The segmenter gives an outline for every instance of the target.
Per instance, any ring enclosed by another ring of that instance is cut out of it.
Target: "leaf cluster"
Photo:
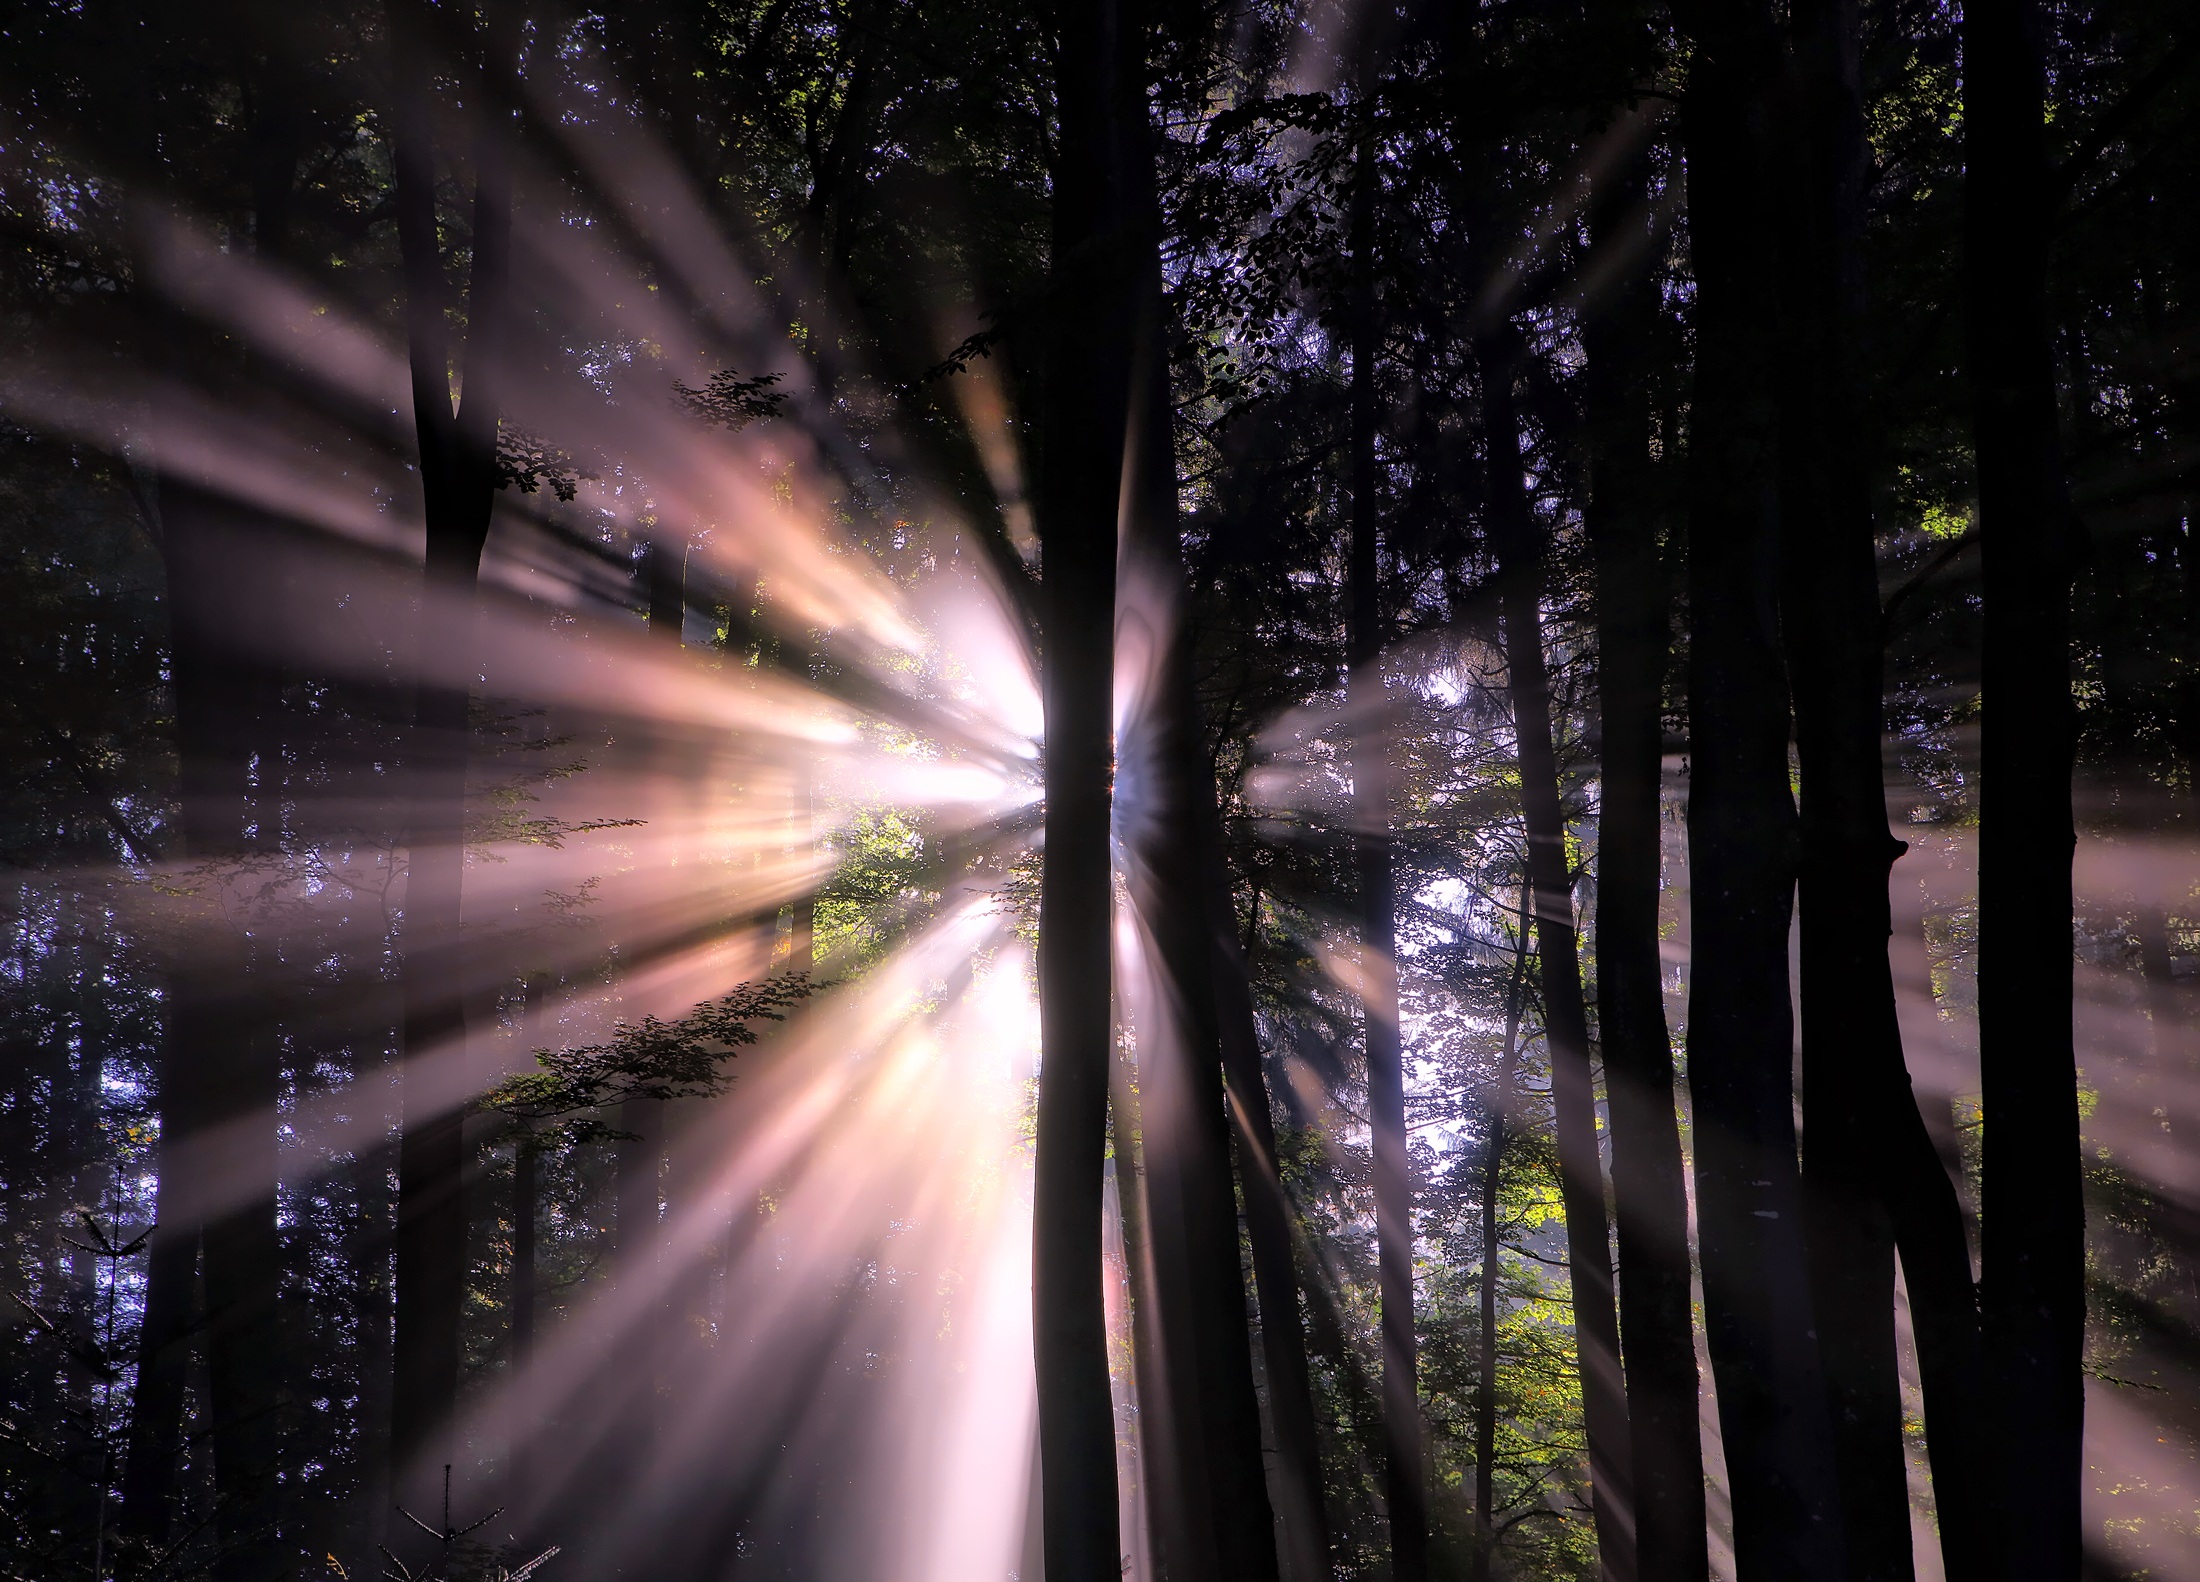
[[[731,1079],[725,1064],[758,1039],[758,1022],[777,1022],[817,990],[805,973],[790,972],[747,983],[670,1021],[646,1014],[638,1023],[619,1022],[608,1042],[565,1048],[537,1050],[537,1070],[513,1075],[489,1090],[478,1103],[483,1110],[503,1114],[527,1129],[533,1147],[570,1146],[623,1136],[603,1118],[603,1111],[632,1099],[667,1100],[711,1096],[723,1091]]]

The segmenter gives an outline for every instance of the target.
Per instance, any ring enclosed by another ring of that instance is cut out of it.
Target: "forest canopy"
[[[2006,1582],[2200,1575],[2200,34],[2169,0],[1386,0],[642,0],[594,9],[500,0],[21,0],[0,32],[0,1575],[21,1581],[1426,1582]]]

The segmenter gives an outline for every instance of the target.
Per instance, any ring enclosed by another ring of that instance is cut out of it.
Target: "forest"
[[[2200,26],[2174,0],[681,0],[9,0],[0,44],[0,1582],[2200,1582]]]

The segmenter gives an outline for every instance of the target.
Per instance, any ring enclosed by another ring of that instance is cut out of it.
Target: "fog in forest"
[[[1506,1582],[2200,1581],[2200,384],[2200,49],[2157,0],[1590,0],[1585,5],[769,0],[558,10],[504,0],[22,4],[0,22],[0,639],[0,1574],[19,1581]]]

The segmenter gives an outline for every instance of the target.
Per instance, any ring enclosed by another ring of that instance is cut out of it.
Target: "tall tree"
[[[1124,138],[1125,238],[1138,279],[1140,337],[1133,366],[1123,522],[1125,584],[1119,595],[1118,645],[1145,654],[1147,682],[1135,695],[1119,744],[1120,814],[1130,898],[1150,944],[1155,1023],[1140,1029],[1140,1132],[1166,1371],[1165,1419],[1176,1441],[1170,1505],[1187,1518],[1164,1526],[1163,1574],[1276,1582],[1278,1558],[1261,1443],[1233,1185],[1205,851],[1215,783],[1193,684],[1193,632],[1184,609],[1174,413],[1162,336],[1161,218],[1141,73],[1118,84]]]
[[[1222,1062],[1236,1141],[1236,1168],[1255,1283],[1264,1378],[1275,1451],[1280,1570],[1286,1582],[1318,1582],[1331,1574],[1331,1539],[1292,1232],[1292,1208],[1282,1176],[1246,956],[1241,947],[1222,854],[1224,835],[1219,806],[1205,809],[1203,862],[1209,896],[1207,923],[1212,934]]]
[[[1791,9],[1781,270],[1780,487],[1783,637],[1792,679],[1800,782],[1800,959],[1804,1166],[1814,1305],[1834,1427],[1851,1576],[1903,1582],[1914,1574],[1894,1317],[1895,1251],[1900,1242],[1928,1399],[1933,1471],[1948,1575],[1969,1576],[1985,1546],[1975,1515],[1972,1411],[1977,1382],[1977,1315],[1959,1203],[1924,1126],[1906,1072],[1889,955],[1888,869],[1905,848],[1888,833],[1882,748],[1882,653],[1873,500],[1858,372],[1867,331],[1862,242],[1867,154],[1852,0],[1817,0]]]
[[[1375,225],[1378,173],[1369,45],[1364,42],[1354,100],[1353,167],[1349,203],[1351,290],[1348,325],[1350,360],[1350,540],[1348,554],[1348,699],[1355,732],[1351,747],[1361,960],[1359,970],[1376,1204],[1381,1326],[1384,1480],[1395,1582],[1423,1582],[1428,1570],[1427,1476],[1419,1397],[1414,1302],[1413,1180],[1405,1115],[1395,931],[1395,884],[1391,829],[1392,780],[1383,658],[1388,627],[1382,586],[1376,367],[1380,344]]]
[[[1498,563],[1499,601],[1527,843],[1526,880],[1532,903],[1567,1239],[1567,1256],[1601,1572],[1608,1582],[1624,1582],[1635,1575],[1632,1461],[1588,1031],[1542,624],[1543,549],[1523,477],[1522,431],[1514,389],[1518,366],[1516,334],[1507,326],[1480,339],[1489,528]]]
[[[251,565],[267,548],[236,502],[171,479],[161,490],[162,542],[167,568],[180,782],[177,857],[200,864],[194,931],[170,974],[161,1090],[162,1188],[139,1359],[144,1373],[125,1486],[126,1534],[158,1552],[169,1535],[187,1356],[194,1339],[205,1346],[216,1480],[223,1503],[218,1570],[225,1579],[270,1576],[275,1563],[278,1362],[275,1116],[280,1094],[272,1028],[265,1023],[266,939],[251,939],[264,842],[275,823],[273,754],[264,754],[272,687],[264,664],[235,650]],[[221,1201],[217,1178],[239,1167],[254,1189],[240,1202]],[[124,1555],[126,1568],[150,1558],[142,1546]],[[195,1274],[204,1293],[203,1308],[191,1300]]]
[[[2053,190],[2047,165],[2040,8],[2030,0],[1989,0],[1965,7],[1963,20],[1965,161],[1963,301],[1983,566],[1978,957],[1980,1046],[1983,1090],[1982,1325],[1996,1484],[1991,1522],[1997,1575],[2012,1578],[2072,1577],[2082,1563],[2084,1228],[2073,1016],[2072,887],[2075,721],[2071,691],[2070,612],[2074,528],[2063,471],[2046,295]]]
[[[279,1421],[284,1349],[276,1308],[283,1263],[277,1216],[277,1118],[283,1084],[274,982],[282,969],[272,923],[259,899],[280,856],[284,787],[279,670],[263,657],[238,650],[256,594],[278,602],[283,591],[256,572],[278,558],[282,526],[220,493],[172,478],[157,485],[160,538],[167,565],[181,812],[177,857],[201,863],[201,927],[173,971],[162,1099],[164,1169],[139,1360],[145,1374],[127,1478],[125,1568],[145,1563],[166,1537],[180,1435],[184,1358],[194,1334],[205,1347],[216,1481],[223,1507],[216,1573],[222,1582],[257,1582],[278,1574]],[[263,260],[282,263],[291,247],[295,172],[304,139],[300,107],[277,68],[247,61],[240,80],[254,249]],[[156,310],[159,360],[181,370],[201,347],[178,313]],[[250,1183],[242,1201],[208,1207],[198,1202],[216,1171]],[[192,1312],[193,1261],[203,1301]]]
[[[1594,549],[1601,741],[1596,928],[1598,1023],[1607,1086],[1619,1273],[1619,1312],[1634,1477],[1636,1558],[1640,1582],[1704,1582],[1708,1564],[1686,1194],[1659,949],[1664,684],[1669,664],[1670,581],[1659,542],[1665,483],[1651,450],[1657,282],[1646,266],[1627,269],[1584,323],[1585,436],[1589,474],[1585,521]],[[1590,203],[1593,241],[1622,259],[1647,251],[1653,239],[1640,158],[1622,160],[1596,180]]]
[[[1695,296],[1696,365],[1689,438],[1689,841],[1692,927],[1688,1051],[1696,1136],[1694,1162],[1705,1314],[1732,1495],[1737,1572],[1829,1581],[1844,1574],[1838,1495],[1810,1298],[1793,1112],[1792,1033],[1787,953],[1797,862],[1796,812],[1788,781],[1788,698],[1779,648],[1775,420],[1772,374],[1776,263],[1763,209],[1772,189],[1764,163],[1777,61],[1769,9],[1758,0],[1692,0],[1677,11],[1692,52],[1683,113]]]
[[[1475,1540],[1471,1572],[1474,1582],[1489,1582],[1494,1570],[1498,1528],[1496,1511],[1497,1377],[1499,1362],[1499,1288],[1502,1270],[1500,1203],[1505,1154],[1509,1138],[1508,1115],[1513,1104],[1521,1030],[1526,1004],[1529,922],[1534,904],[1531,887],[1523,885],[1523,902],[1504,1011],[1504,1028],[1497,1069],[1484,1107],[1484,1133],[1480,1158],[1478,1216],[1480,1264],[1477,1295],[1478,1340],[1474,1406]]]
[[[1056,117],[1050,294],[1043,352],[1036,512],[1042,555],[1045,834],[1038,947],[1042,1061],[1038,1098],[1034,1212],[1034,1343],[1037,1375],[1045,1573],[1057,1582],[1109,1582],[1121,1574],[1114,1438],[1102,1280],[1102,1208],[1112,1060],[1110,796],[1116,528],[1132,389],[1131,349],[1138,328],[1137,271],[1127,251],[1125,84],[1143,81],[1143,37],[1118,0],[1074,0],[1056,18]]]
[[[508,287],[511,217],[503,131],[492,114],[517,55],[509,14],[495,6],[469,75],[477,124],[470,280],[460,399],[455,404],[430,93],[433,77],[428,16],[404,0],[390,0],[386,14],[392,49],[391,140],[425,539],[409,773],[408,861],[401,952],[404,1004],[400,1050],[409,1063],[465,1039],[461,914],[475,589],[497,485],[500,337]],[[391,1459],[400,1476],[420,1462],[453,1413],[459,1385],[466,1253],[464,1109],[458,1105],[427,1112],[408,1103],[399,1146]]]

